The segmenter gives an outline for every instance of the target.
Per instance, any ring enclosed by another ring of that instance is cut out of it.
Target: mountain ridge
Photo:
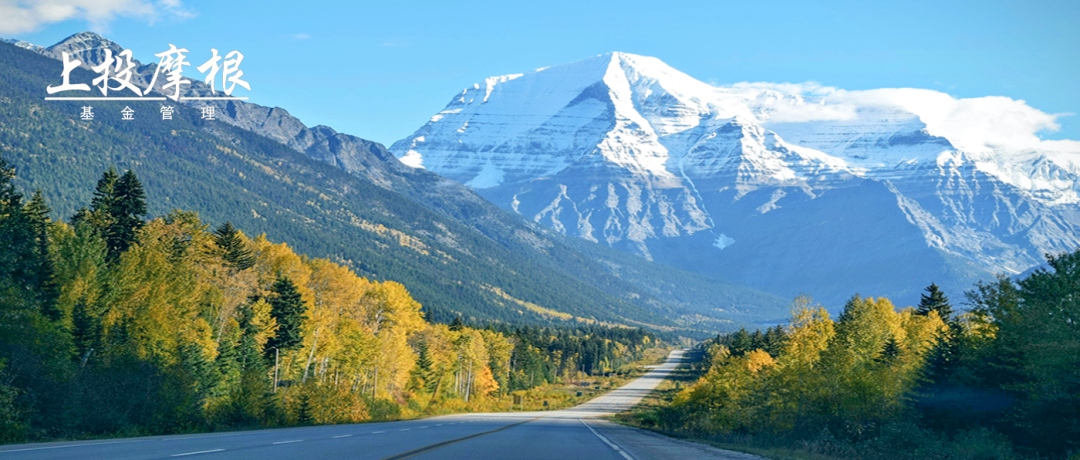
[[[462,91],[412,135],[391,145],[390,150],[409,165],[430,170],[468,185],[497,204],[565,234],[599,242],[649,259],[787,295],[816,291],[834,305],[856,291],[895,296],[901,303],[917,302],[917,288],[936,280],[957,291],[996,272],[1018,273],[1040,262],[1044,252],[1062,252],[1080,246],[1080,214],[1076,206],[1080,189],[1080,151],[1031,150],[1009,153],[950,132],[899,105],[835,103],[828,96],[807,95],[751,85],[719,87],[700,82],[654,58],[621,53],[609,53],[520,74],[489,78]],[[845,247],[815,248],[816,243],[849,232],[837,222],[862,212],[892,224],[892,229],[851,221],[859,229],[848,243],[864,251],[841,258],[831,252]],[[887,280],[887,272],[869,276],[876,264],[923,265],[924,275],[905,268],[906,279]],[[826,289],[809,282],[808,270],[824,271],[842,283]],[[784,263],[806,247],[824,264]],[[906,244],[875,243],[888,236]],[[899,89],[906,96],[922,95]]]
[[[608,272],[601,273],[596,264],[562,244],[544,229],[507,214],[490,204],[467,188],[429,172],[404,166],[380,144],[337,132],[326,126],[307,127],[284,109],[230,102],[216,104],[219,119],[240,128],[269,138],[309,157],[334,166],[364,179],[379,187],[407,196],[431,210],[452,218],[481,233],[507,248],[530,256],[550,269],[569,273],[593,283],[610,295],[621,296],[629,292],[638,292],[639,303],[661,311],[669,310],[673,307],[642,291],[641,284],[634,287]],[[757,321],[782,315],[784,300],[741,287],[712,280],[702,280],[695,284],[697,292],[709,292],[713,300],[706,305],[682,303],[683,316],[691,311],[711,317],[710,321],[724,328],[722,317],[734,318],[738,321]],[[636,266],[634,272],[656,275],[658,267]],[[206,126],[207,131],[228,140],[232,134]],[[201,83],[193,82],[192,86],[199,92]],[[763,306],[767,306],[759,315],[753,311]],[[731,302],[742,305],[732,311]],[[85,36],[76,41],[86,43]],[[98,43],[100,49],[110,45]],[[709,297],[699,295],[696,299],[700,300]],[[198,108],[205,104],[190,104]],[[722,311],[713,304],[724,306]],[[756,299],[747,304],[745,299]],[[715,314],[706,311],[715,308]]]

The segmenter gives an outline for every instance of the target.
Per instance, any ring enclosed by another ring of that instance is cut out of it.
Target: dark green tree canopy
[[[233,268],[237,270],[244,270],[253,267],[256,260],[253,254],[241,237],[238,230],[228,221],[215,230],[214,235],[214,241],[217,246],[223,253],[223,259]]]
[[[925,289],[926,294],[922,294],[920,302],[916,310],[918,314],[925,316],[931,311],[936,311],[945,323],[950,323],[953,319],[953,312],[949,300],[935,283],[933,283]]]
[[[303,338],[303,332],[304,314],[306,309],[301,294],[292,280],[286,276],[279,275],[271,289],[272,295],[267,299],[271,306],[271,315],[276,321],[278,326],[275,336],[268,341],[266,349],[267,353],[275,347],[283,351],[300,348]]]
[[[119,177],[114,168],[109,168],[99,180],[92,199],[90,213],[79,212],[72,221],[77,223],[88,219],[106,239],[109,259],[115,261],[121,253],[127,250],[135,239],[136,232],[142,227],[147,210],[145,191],[133,171],[129,170]]]

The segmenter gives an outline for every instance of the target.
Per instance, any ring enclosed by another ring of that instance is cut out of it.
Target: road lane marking
[[[171,457],[177,457],[193,455],[208,453],[219,452],[226,450],[224,449],[212,449],[214,450],[210,450],[194,452],[184,453],[171,455]]]
[[[251,434],[247,432],[234,432],[236,433],[222,434],[212,435],[208,434],[202,435],[179,437],[170,437],[157,439],[155,440],[162,441],[186,440],[188,439],[202,439],[222,437],[235,436],[249,434]]]
[[[291,440],[289,441],[284,441],[276,442],[272,443],[272,445],[276,445],[301,442],[304,440]]]
[[[587,428],[596,436],[622,456],[627,460],[637,460],[617,445],[609,440],[605,437],[600,434],[594,429],[586,423],[583,419],[579,418],[579,421]]]
[[[336,439],[350,437],[354,435],[349,434],[347,435],[341,435],[332,437],[332,439]]]
[[[401,460],[409,458],[453,444],[472,439],[504,430],[533,421],[548,416],[544,415],[520,422],[505,426],[492,430],[433,444],[410,451],[384,458],[380,460]]]
[[[18,452],[39,450],[54,449],[89,446],[114,444],[144,442],[147,440],[136,440],[132,441],[117,441],[109,442],[89,443],[68,445],[54,446],[41,447],[7,450],[0,451],[0,454],[14,452]]]

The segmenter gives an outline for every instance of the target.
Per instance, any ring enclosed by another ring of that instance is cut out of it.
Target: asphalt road
[[[0,446],[0,460],[13,459],[27,460],[106,459],[114,460],[171,459],[211,460],[234,459],[270,460],[277,459],[536,459],[640,460],[671,458],[692,459],[714,458],[748,460],[756,457],[676,440],[645,431],[619,426],[597,418],[608,414],[628,410],[660,383],[682,360],[682,350],[670,354],[667,361],[640,378],[582,405],[561,411],[465,414],[396,422],[307,427],[236,432]]]

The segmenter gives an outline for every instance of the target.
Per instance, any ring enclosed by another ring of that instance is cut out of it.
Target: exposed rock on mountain
[[[611,53],[568,64],[488,79],[464,90],[414,134],[390,146],[405,164],[426,169],[466,184],[497,204],[566,234],[609,245],[657,261],[789,295],[808,292],[835,305],[853,293],[890,296],[902,303],[915,302],[920,288],[935,280],[956,292],[995,272],[1017,273],[1039,263],[1044,253],[1073,250],[1080,245],[1080,149],[1007,151],[957,136],[951,140],[903,105],[838,103],[827,97],[752,85],[718,87],[700,82],[651,57]],[[897,90],[900,98],[924,96],[915,90]]]

